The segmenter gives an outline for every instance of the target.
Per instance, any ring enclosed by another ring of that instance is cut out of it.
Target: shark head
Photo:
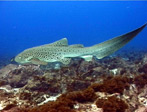
[[[62,46],[66,47],[68,44],[67,40],[68,39],[64,38],[60,40],[49,44],[44,45],[31,48],[25,50],[17,55],[14,60],[18,63],[23,64],[32,64],[30,63],[34,64],[45,65],[48,63],[44,60],[49,60],[50,63],[50,61],[52,62],[56,61],[55,60],[49,57],[56,57],[53,55],[52,54],[51,52],[53,51],[49,48],[56,47],[62,47]],[[50,56],[51,54],[52,56]]]
[[[16,56],[15,59],[15,61],[21,64],[30,63],[30,61],[33,57],[31,53],[27,50],[24,51]]]

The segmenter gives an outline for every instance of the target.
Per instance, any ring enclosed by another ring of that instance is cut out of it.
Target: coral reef
[[[125,52],[118,54],[114,57],[113,56],[105,58],[101,60],[94,59],[88,63],[82,59],[77,58],[73,59],[69,67],[65,66],[59,69],[55,63],[47,66],[23,65],[10,64],[0,69],[0,111],[5,112],[86,112],[84,111],[93,112],[138,112],[146,110],[147,100],[146,101],[147,89],[147,54],[143,50],[140,54],[133,52],[129,55]],[[132,56],[135,55],[135,57]]]

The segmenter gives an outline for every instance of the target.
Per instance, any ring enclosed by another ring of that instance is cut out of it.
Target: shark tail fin
[[[99,59],[100,59],[109,55],[110,55],[121,48],[125,45],[131,40],[139,33],[142,31],[147,24],[147,23],[145,24],[139,28],[123,35],[113,38],[102,43],[92,46],[92,49],[95,51],[93,55],[97,57]]]

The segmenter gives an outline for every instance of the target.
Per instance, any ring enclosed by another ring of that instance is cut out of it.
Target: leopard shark
[[[68,65],[70,62],[72,58],[77,57],[85,59],[87,61],[91,61],[95,56],[97,59],[101,59],[105,57],[110,55],[121,48],[125,45],[131,40],[139,33],[144,29],[147,24],[147,23],[142,26],[130,32],[111,39],[95,45],[88,47],[84,47],[84,45],[80,44],[68,45],[68,41],[67,38],[64,38],[60,40],[56,41],[52,43],[39,46],[30,48],[25,50],[16,56],[14,60],[18,63],[21,64],[29,64],[42,65],[46,65],[49,63],[56,62],[60,62],[65,65]]]

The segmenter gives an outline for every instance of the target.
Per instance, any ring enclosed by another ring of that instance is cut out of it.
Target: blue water
[[[67,37],[69,41],[69,44],[83,44],[86,46],[90,46],[104,41],[119,35],[126,33],[139,27],[147,22],[147,1],[123,2],[113,1],[91,1],[93,2],[88,1],[82,2],[75,1],[69,2],[71,1],[66,1],[46,2],[48,1],[40,2],[22,2],[24,1],[16,2],[2,2],[1,0],[0,5],[0,56],[14,56],[23,50],[32,47],[53,42],[62,38]],[[142,48],[147,49],[147,28],[145,28],[138,36],[127,45],[127,47],[131,47]]]

